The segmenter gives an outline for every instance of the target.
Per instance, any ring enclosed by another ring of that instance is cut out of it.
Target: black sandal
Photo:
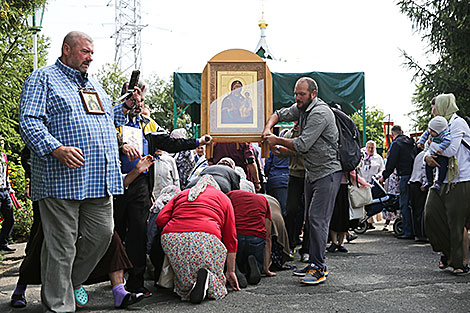
[[[449,266],[448,264],[448,260],[446,256],[445,255],[441,255],[439,264],[439,268],[441,269],[445,269]]]
[[[452,274],[458,276],[463,276],[469,274],[469,271],[470,269],[468,264],[463,264],[461,268],[455,268]],[[462,271],[457,271],[457,270],[461,270]]]

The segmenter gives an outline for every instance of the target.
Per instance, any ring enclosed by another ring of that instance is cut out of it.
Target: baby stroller
[[[370,204],[365,206],[366,215],[361,219],[360,219],[356,228],[354,228],[354,232],[358,234],[362,234],[367,231],[368,227],[367,219],[383,211],[391,212],[396,214],[399,210],[399,196],[395,194],[386,193],[385,189],[382,186],[378,181],[373,178],[373,185],[371,189],[372,193],[373,202]],[[402,234],[402,226],[401,215],[398,215],[393,224],[393,230],[396,235]]]

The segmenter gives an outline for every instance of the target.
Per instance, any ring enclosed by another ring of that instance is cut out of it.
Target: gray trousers
[[[113,222],[112,197],[108,197],[79,200],[68,200],[52,198],[46,198],[39,201],[39,205],[44,236],[44,240],[41,253],[41,279],[42,283],[41,296],[43,305],[50,311],[59,312],[75,312],[75,303],[73,289],[79,287],[87,278],[106,251],[110,242],[114,227]]]
[[[430,189],[429,191],[425,206],[424,220],[425,232],[429,239],[434,251],[443,253],[449,260],[449,265],[454,268],[461,268],[463,257],[462,243],[463,237],[463,229],[470,216],[470,182],[463,182],[450,186],[450,192],[446,193],[449,184],[442,184],[440,191]]]
[[[309,222],[309,263],[313,264],[320,268],[324,268],[326,264],[325,261],[326,248],[329,231],[329,225],[333,213],[335,201],[340,185],[342,173],[341,172],[337,172],[317,180],[311,184],[305,179],[305,202],[307,210],[306,211],[306,218],[305,220]]]

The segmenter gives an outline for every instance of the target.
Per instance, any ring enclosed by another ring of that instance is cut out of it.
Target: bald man
[[[308,285],[315,285],[325,281],[328,273],[325,261],[325,252],[330,220],[332,215],[336,196],[340,187],[341,173],[341,166],[338,156],[338,130],[336,126],[334,114],[327,104],[317,97],[318,89],[317,83],[312,78],[304,77],[297,81],[294,92],[296,103],[289,107],[278,110],[271,116],[266,125],[263,134],[263,140],[267,141],[276,153],[287,153],[287,149],[300,152],[303,157],[306,172],[304,189],[305,193],[306,221],[309,226],[309,263],[305,268],[294,271],[294,275],[302,277],[300,283]],[[286,121],[299,121],[299,136],[293,139],[289,138],[277,137],[271,133],[271,128],[279,122]]]
[[[141,101],[141,92],[137,87],[132,99],[113,107],[110,99],[100,85],[86,73],[93,59],[94,46],[92,38],[85,33],[74,31],[67,34],[63,41],[61,57],[53,65],[44,67],[33,72],[24,83],[20,105],[20,125],[21,135],[31,152],[31,197],[33,201],[39,201],[40,213],[45,236],[41,257],[42,301],[48,311],[59,312],[74,312],[77,306],[84,306],[88,298],[81,284],[85,281],[95,266],[106,251],[113,232],[112,195],[121,194],[123,189],[115,127],[122,125],[125,121],[125,115],[135,101]],[[89,97],[99,100],[105,110],[90,111],[85,100]]]

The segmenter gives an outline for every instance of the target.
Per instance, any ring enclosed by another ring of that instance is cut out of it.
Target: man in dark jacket
[[[414,239],[412,223],[412,218],[411,211],[408,205],[409,194],[408,183],[412,171],[414,159],[414,141],[407,136],[403,135],[402,128],[398,125],[394,125],[391,131],[393,140],[390,147],[385,169],[382,174],[380,181],[382,183],[390,176],[396,168],[399,178],[399,202],[402,215],[403,230],[403,234],[396,237],[400,239]]]

